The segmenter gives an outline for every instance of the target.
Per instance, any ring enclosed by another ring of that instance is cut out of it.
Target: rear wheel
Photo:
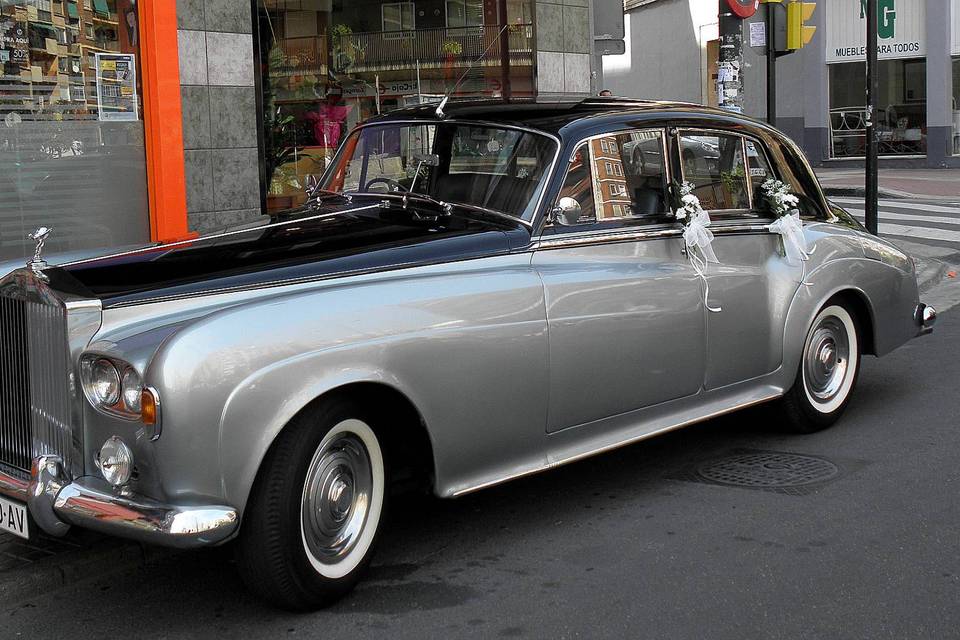
[[[860,362],[860,341],[855,317],[842,305],[830,303],[819,312],[807,333],[800,365],[794,385],[780,401],[788,428],[796,432],[811,433],[827,428],[836,422],[847,406],[858,377]]]
[[[386,494],[386,474],[384,454],[371,417],[356,404],[346,400],[333,400],[301,414],[281,433],[264,462],[246,509],[238,547],[238,563],[241,574],[249,589],[276,605],[293,610],[315,609],[331,603],[351,590],[369,563],[384,511]]]

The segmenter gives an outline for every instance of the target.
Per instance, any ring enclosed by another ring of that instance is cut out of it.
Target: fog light
[[[129,447],[117,436],[111,436],[102,446],[97,456],[97,465],[105,480],[114,486],[118,487],[127,483],[131,476],[133,468],[133,454]]]

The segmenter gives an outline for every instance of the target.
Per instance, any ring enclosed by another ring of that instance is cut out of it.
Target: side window
[[[684,180],[695,185],[694,195],[698,197],[704,209],[711,211],[749,209],[750,203],[743,152],[743,142],[741,137],[733,134],[721,134],[682,132],[680,136],[680,154]]]
[[[637,131],[594,138],[580,145],[569,167],[559,198],[569,197],[578,201],[581,210],[578,225],[628,219],[659,219],[668,209],[662,131]]]
[[[764,181],[770,178],[776,178],[776,174],[772,170],[768,159],[763,149],[751,140],[746,140],[746,148],[750,179],[752,190],[755,195],[759,193],[760,187]]]

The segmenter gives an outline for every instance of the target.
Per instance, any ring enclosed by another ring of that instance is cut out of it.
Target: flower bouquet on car
[[[769,178],[761,184],[760,189],[776,221],[767,226],[769,230],[780,235],[787,262],[792,265],[797,265],[809,258],[810,251],[808,251],[798,208],[799,198],[794,194],[790,193],[788,186],[781,181],[774,178]]]
[[[673,210],[673,218],[684,226],[683,238],[687,254],[696,273],[704,281],[704,302],[707,309],[713,312],[719,312],[721,307],[711,307],[709,303],[709,284],[704,274],[709,262],[720,263],[712,247],[714,235],[708,228],[711,223],[710,215],[702,208],[699,198],[694,194],[695,184],[685,181],[674,185],[673,191],[677,201]]]

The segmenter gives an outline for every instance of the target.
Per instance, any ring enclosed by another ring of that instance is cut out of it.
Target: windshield
[[[513,129],[450,122],[440,123],[374,125],[359,129],[349,136],[320,187],[333,192],[398,193],[412,192],[447,202],[478,206],[527,220],[532,218],[558,146],[552,138],[541,134]]]

